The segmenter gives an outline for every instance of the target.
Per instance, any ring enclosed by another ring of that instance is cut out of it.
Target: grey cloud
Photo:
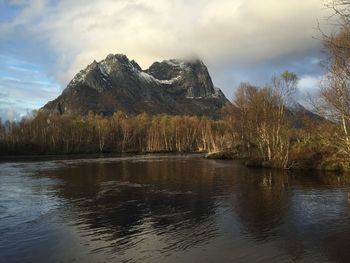
[[[221,87],[229,99],[232,98],[235,90],[241,82],[249,82],[256,85],[262,85],[269,84],[273,76],[281,74],[283,71],[288,70],[296,73],[300,79],[309,78],[312,76],[319,78],[321,68],[319,59],[316,55],[314,56],[296,58],[292,56],[287,56],[269,61],[267,60],[260,63],[252,64],[228,64],[223,67],[221,65],[217,66],[214,64],[209,64],[208,66],[213,76],[213,82],[219,87]],[[304,87],[300,88],[304,90]]]
[[[46,100],[55,98],[59,93],[57,86],[51,85],[48,83],[43,83],[32,81],[23,81],[15,79],[10,79],[3,78],[1,81],[0,87],[7,96],[12,99],[19,98],[25,98],[29,100]]]
[[[4,98],[8,97],[8,94],[4,92],[0,92],[0,98]]]
[[[29,1],[27,0],[3,0],[4,3],[8,3],[12,5],[24,5],[28,4]]]
[[[7,108],[11,106],[15,106],[16,104],[17,103],[13,102],[2,100],[0,98],[0,108]]]

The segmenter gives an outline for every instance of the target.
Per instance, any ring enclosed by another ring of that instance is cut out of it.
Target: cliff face
[[[61,114],[67,112],[81,115],[85,115],[90,111],[108,116],[119,110],[129,114],[138,114],[144,112],[151,114],[165,113],[175,115],[206,115],[218,118],[221,107],[228,101],[220,89],[215,89],[206,66],[199,60],[168,60],[153,63],[147,70],[143,70],[134,60],[130,60],[124,55],[110,55],[100,62],[95,61],[77,74],[70,82],[61,95],[54,100],[47,103],[42,109],[47,112],[57,112]]]

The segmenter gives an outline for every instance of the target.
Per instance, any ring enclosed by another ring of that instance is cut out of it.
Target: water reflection
[[[16,229],[9,227],[12,223],[5,219],[11,206],[5,200],[19,201],[23,196],[12,196],[10,189],[28,188],[36,191],[29,194],[33,198],[46,200],[51,208],[48,221],[38,217],[38,227],[55,233],[46,237],[47,249],[55,252],[48,257],[54,262],[71,260],[84,261],[110,261],[177,262],[193,260],[207,262],[217,261],[224,262],[279,262],[283,261],[314,262],[348,262],[350,258],[350,205],[349,200],[350,176],[339,176],[335,174],[295,173],[275,170],[245,168],[232,161],[209,161],[197,156],[175,156],[161,155],[91,160],[58,161],[32,164],[1,164],[0,183],[7,186],[1,188],[0,213],[1,232],[11,239],[5,244],[0,242],[0,253],[7,255],[7,260],[16,261],[10,254],[26,252],[30,259],[44,259],[38,255],[31,255],[35,242],[27,242],[23,252],[8,244],[16,244]],[[38,203],[26,203],[19,213],[11,212],[16,219],[24,218]],[[24,238],[28,230],[24,223],[18,220]],[[46,182],[41,190],[37,191],[37,182]],[[55,245],[57,238],[64,241]],[[17,178],[14,182],[9,173]]]
[[[79,218],[78,224],[82,224],[87,234],[93,236],[103,234],[109,240],[113,240],[113,251],[122,250],[136,244],[131,244],[140,233],[154,236],[161,236],[161,243],[159,248],[164,252],[176,249],[185,249],[200,242],[204,242],[217,234],[217,228],[213,219],[215,212],[215,205],[210,193],[213,191],[213,181],[216,176],[213,167],[203,166],[201,161],[192,164],[193,170],[188,168],[188,161],[166,160],[147,162],[130,161],[111,163],[85,164],[44,173],[44,177],[58,178],[63,179],[64,183],[60,185],[57,194],[60,198],[68,200],[75,217]]]
[[[247,235],[251,235],[253,239],[260,241],[264,241],[265,239],[272,238],[277,234],[275,232],[283,221],[290,208],[292,198],[292,194],[289,190],[288,192],[289,178],[286,173],[269,170],[261,170],[253,172],[249,171],[244,175],[239,177],[239,190],[235,195],[232,201],[232,205],[235,209],[242,225],[242,229]]]

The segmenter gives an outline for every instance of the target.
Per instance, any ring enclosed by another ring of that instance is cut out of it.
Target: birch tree
[[[330,143],[342,153],[350,156],[350,100],[350,1],[340,0],[328,1],[327,7],[334,11],[331,17],[332,23],[336,18],[336,23],[334,27],[334,32],[330,34],[326,34],[322,32],[324,46],[327,56],[324,65],[326,71],[325,78],[321,87],[319,100],[315,104],[316,110],[322,115],[333,122],[338,124],[338,130],[330,139]]]

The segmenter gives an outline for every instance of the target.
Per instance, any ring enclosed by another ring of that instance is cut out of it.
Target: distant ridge
[[[149,114],[155,114],[164,113],[174,115],[205,115],[216,118],[220,115],[220,110],[228,101],[220,89],[214,87],[206,66],[200,59],[185,60],[173,59],[154,63],[146,70],[142,70],[135,60],[130,60],[124,54],[109,54],[105,59],[98,62],[95,61],[75,75],[61,95],[54,100],[47,103],[41,110],[51,113],[71,113],[85,116],[89,111],[108,116],[119,110],[129,114],[139,114],[145,112]]]

